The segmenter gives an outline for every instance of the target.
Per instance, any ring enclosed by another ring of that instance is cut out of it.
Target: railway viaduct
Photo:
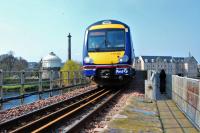
[[[180,77],[176,75],[166,75],[166,90],[164,94],[160,94],[160,79],[159,74],[154,71],[137,71],[135,77],[128,86],[119,88],[125,88],[125,93],[112,88],[96,88],[94,83],[88,83],[85,79],[83,85],[83,76],[80,80],[75,76],[76,79],[67,87],[62,84],[62,79],[58,80],[50,79],[50,91],[53,90],[55,84],[59,86],[58,90],[62,90],[61,96],[54,96],[58,99],[55,103],[53,95],[49,97],[45,102],[48,104],[43,107],[34,109],[18,116],[9,116],[3,121],[4,117],[6,117],[6,113],[12,113],[17,110],[23,112],[19,107],[13,108],[6,112],[6,110],[2,110],[0,113],[2,121],[0,123],[0,132],[9,131],[18,132],[22,131],[45,132],[57,128],[61,123],[62,129],[58,128],[60,132],[68,132],[80,130],[80,129],[85,127],[85,123],[90,123],[91,120],[94,121],[94,118],[101,119],[94,114],[102,114],[98,112],[107,112],[102,107],[106,106],[106,102],[116,97],[126,99],[122,97],[129,97],[121,104],[125,104],[120,109],[113,109],[115,110],[120,110],[115,114],[105,118],[106,125],[102,126],[96,126],[92,131],[95,132],[104,132],[108,131],[117,132],[167,132],[171,133],[175,132],[186,133],[199,132],[200,122],[200,101],[199,103],[200,84],[199,80],[184,77]],[[1,104],[6,101],[3,95],[3,78],[1,74],[0,90],[1,88]],[[68,127],[63,127],[63,121],[60,122],[63,118],[68,120]],[[21,83],[22,89],[26,83],[23,82],[25,77],[22,76]],[[78,119],[78,122],[73,123],[71,119]],[[82,114],[88,114],[77,118],[77,115]],[[41,90],[41,78],[39,81],[39,87]],[[85,110],[92,110],[90,111],[78,111],[82,109]],[[12,125],[18,121],[17,126]],[[37,95],[36,92],[29,95]],[[89,108],[96,103],[95,107]],[[33,120],[29,120],[26,118],[33,118]],[[71,90],[73,94],[68,94]],[[78,74],[78,71],[72,74]],[[67,88],[68,92],[63,90]],[[71,79],[63,79],[67,81]],[[48,103],[48,99],[52,100]],[[124,93],[124,96],[119,95]],[[34,104],[31,104],[33,109]],[[31,128],[36,126],[36,129]],[[25,92],[24,96],[28,94]],[[116,102],[115,108],[118,104]],[[37,126],[41,124],[44,126]],[[90,131],[86,129],[85,132]],[[91,122],[94,123],[98,123],[98,122]]]

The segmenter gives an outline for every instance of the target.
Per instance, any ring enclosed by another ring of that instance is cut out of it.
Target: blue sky
[[[155,55],[188,56],[189,50],[193,56],[200,62],[200,0],[122,0],[74,0],[0,0],[0,54],[4,54],[11,50],[15,52],[15,56],[21,56],[30,61],[39,61],[44,56],[53,51],[65,62],[67,58],[67,40],[66,36],[70,32],[72,36],[72,58],[81,62],[84,33],[87,26],[97,21],[104,19],[114,19],[122,21],[130,26],[136,55]]]

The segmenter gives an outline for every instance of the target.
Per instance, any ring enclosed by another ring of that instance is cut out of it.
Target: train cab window
[[[88,41],[88,51],[96,51],[94,52],[103,51],[109,51],[124,50],[125,48],[125,34],[124,30],[101,30],[99,31],[91,31],[89,32]]]
[[[96,32],[90,32],[89,34],[88,45],[88,49],[89,51],[93,51],[97,50],[101,48],[104,48],[105,46],[105,34],[107,34],[103,31],[100,31]]]
[[[123,49],[124,48],[124,44],[125,40],[124,31],[122,30],[114,31],[116,30],[112,31],[108,31],[107,34],[107,46],[108,48],[112,48],[116,49],[118,48],[121,49],[119,48]]]

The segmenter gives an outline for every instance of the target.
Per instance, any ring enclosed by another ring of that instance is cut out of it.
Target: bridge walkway
[[[150,101],[143,99],[135,97],[130,97],[124,108],[119,114],[115,115],[112,119],[108,124],[106,129],[104,132],[108,132],[133,133],[200,133],[186,117],[172,100],[168,99],[163,94],[162,98],[156,101]]]
[[[154,101],[150,100],[140,97],[133,96],[129,97],[128,101],[127,101],[125,106],[121,112],[113,117],[111,121],[107,124],[107,128],[103,131],[110,133],[110,132],[129,133],[199,133],[200,131],[194,127],[194,126],[187,118],[172,100],[167,98],[166,94],[160,94],[158,100]],[[144,90],[144,81],[146,77],[144,72],[136,72],[136,77],[132,83],[131,87],[136,90]]]
[[[169,99],[164,95],[162,95],[160,99],[156,101],[156,103],[160,120],[162,126],[163,132],[168,133],[198,133],[198,131],[187,118],[177,106],[171,99]]]

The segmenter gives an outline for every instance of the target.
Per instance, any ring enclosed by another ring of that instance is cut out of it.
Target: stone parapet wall
[[[168,75],[167,73],[166,78],[166,94],[167,94],[169,98],[172,98],[172,75]]]
[[[167,84],[170,85],[171,82],[172,88],[170,91],[170,87],[167,88],[168,94],[169,95],[171,94],[174,101],[186,115],[199,129],[200,127],[200,80],[183,77],[180,77],[176,75],[171,75],[172,79],[171,81],[169,76],[167,79]]]

